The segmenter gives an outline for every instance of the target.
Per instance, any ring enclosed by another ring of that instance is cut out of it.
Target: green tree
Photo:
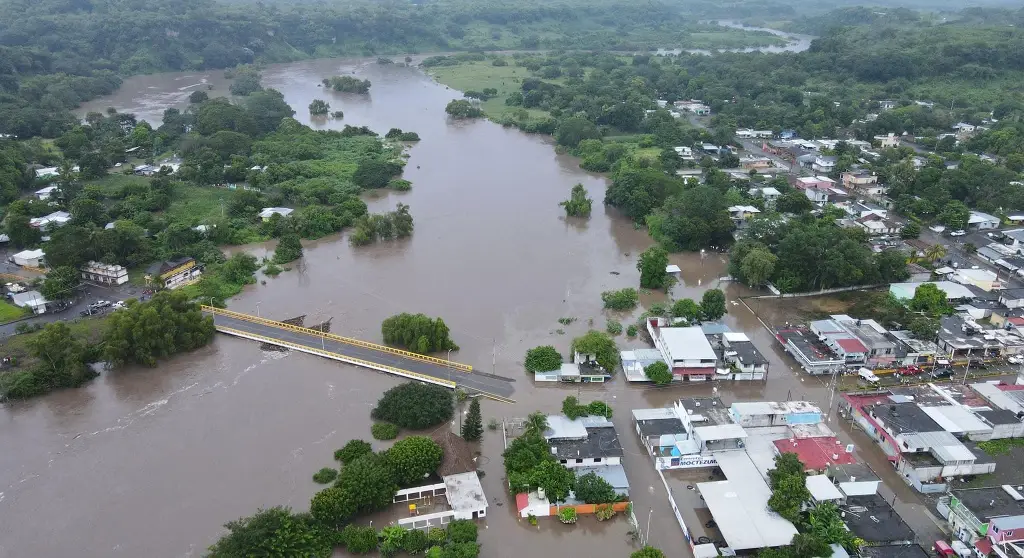
[[[391,179],[401,173],[402,169],[401,165],[390,161],[383,161],[375,159],[365,159],[359,163],[352,177],[352,182],[364,189],[374,189],[386,187]]]
[[[610,503],[616,501],[618,496],[611,484],[592,471],[576,479],[574,494],[575,498],[589,504],[597,504]]]
[[[440,464],[443,454],[441,447],[429,437],[421,436],[409,436],[397,442],[385,453],[387,460],[392,467],[397,481],[404,486],[411,486],[418,482],[422,481],[424,477],[434,472]]]
[[[575,117],[570,117],[561,121],[555,131],[555,137],[557,144],[571,148],[576,148],[583,140],[592,139],[601,139],[601,134],[598,128],[591,122],[583,118]]]
[[[940,244],[935,244],[928,247],[925,252],[925,257],[929,262],[934,262],[944,257],[947,253],[946,247]]]
[[[335,486],[340,490],[348,508],[359,514],[368,513],[382,509],[389,506],[398,488],[390,460],[382,454],[368,454],[356,460],[342,469]]]
[[[651,380],[656,385],[666,385],[672,382],[673,378],[673,375],[666,363],[660,361],[651,364],[644,368],[645,376]]]
[[[454,405],[452,395],[446,388],[437,385],[408,382],[387,390],[380,399],[370,415],[375,420],[391,422],[403,428],[414,429],[425,429],[450,420],[454,412]]]
[[[414,314],[403,313],[389,317],[383,321],[381,327],[383,338],[385,343],[405,348],[413,352],[424,354],[439,351],[458,350],[458,347],[450,337],[450,330],[441,318],[432,319],[423,314]]]
[[[461,437],[468,441],[479,441],[483,432],[483,425],[479,399],[474,398],[471,402],[468,411],[461,428]]]
[[[700,305],[688,298],[685,298],[675,301],[671,309],[671,313],[673,317],[686,319],[690,323],[699,322],[703,316],[703,312]]]
[[[550,346],[540,346],[527,350],[524,361],[524,365],[527,371],[532,373],[558,370],[563,362],[563,357],[554,347]]]
[[[799,523],[801,516],[802,506],[810,497],[804,476],[804,467],[795,453],[784,453],[775,457],[775,468],[769,471],[769,478],[772,491],[768,504],[771,509],[794,524]]]
[[[936,317],[952,313],[953,309],[947,299],[946,293],[940,289],[933,283],[927,283],[918,286],[915,290],[914,296],[909,303],[909,307],[912,311],[919,312],[924,312],[927,316]]]
[[[474,521],[462,519],[464,520],[455,520],[448,524],[447,529],[448,539],[453,543],[467,543],[476,542],[478,538],[478,530],[477,525]]]
[[[970,211],[968,207],[962,202],[954,200],[947,203],[936,217],[936,220],[953,230],[964,230],[967,228]]]
[[[584,335],[574,339],[571,346],[571,350],[582,355],[593,355],[598,365],[611,375],[619,365],[619,354],[614,339],[607,334],[596,330],[590,330]]]
[[[312,524],[307,516],[296,514],[285,506],[259,510],[253,516],[240,518],[224,525],[228,532],[208,549],[210,558],[235,558],[243,556],[256,556],[282,558],[297,556],[326,558],[331,555],[333,548],[328,534]]]
[[[637,268],[641,275],[640,280],[641,287],[649,289],[659,289],[665,287],[668,282],[668,276],[666,270],[668,263],[668,255],[666,250],[660,246],[654,245],[643,252],[640,256],[637,264]]]
[[[772,277],[779,259],[766,248],[758,248],[750,251],[744,256],[740,264],[745,282],[750,286],[759,286],[763,285]]]
[[[909,222],[901,228],[900,233],[901,238],[906,239],[913,239],[918,238],[921,232],[921,226],[913,221]]]
[[[343,465],[347,465],[359,458],[372,452],[372,445],[364,440],[354,439],[348,442],[341,448],[335,451],[334,455],[334,459],[341,462]]]
[[[722,318],[727,312],[725,294],[719,289],[710,289],[704,292],[700,306],[702,313],[704,319],[714,321]]]
[[[538,412],[533,412],[528,415],[525,425],[526,430],[541,434],[547,429],[547,420],[545,414]]]
[[[303,248],[298,234],[294,233],[287,233],[281,237],[275,249],[274,256],[274,263],[281,264],[289,263],[303,256]]]
[[[811,211],[814,207],[813,202],[801,190],[793,189],[788,191],[776,200],[775,209],[781,213],[785,213],[800,214]]]
[[[577,184],[572,187],[570,197],[568,200],[563,201],[558,204],[565,208],[567,217],[589,217],[591,213],[593,200],[588,197],[586,190],[582,184]]]
[[[428,545],[428,537],[427,532],[417,529],[406,531],[403,543],[403,550],[410,554],[419,554],[424,552]]]
[[[103,358],[112,364],[136,363],[154,367],[157,360],[181,352],[194,350],[211,342],[214,334],[213,318],[202,315],[198,304],[190,302],[187,293],[180,291],[159,291],[148,301],[141,303],[130,299],[126,309],[113,313],[108,319],[103,339]]]
[[[41,287],[40,292],[44,298],[51,301],[66,300],[73,297],[74,293],[80,282],[80,277],[78,272],[75,268],[68,266],[63,266],[52,269],[48,271]]]
[[[530,471],[531,486],[544,489],[546,497],[552,502],[566,501],[574,485],[575,477],[573,472],[557,461],[553,460],[544,460]]]
[[[364,94],[368,92],[372,84],[369,80],[362,80],[349,76],[334,76],[323,80],[324,85],[331,87],[334,91],[343,92]]]
[[[310,504],[310,513],[315,520],[326,527],[336,528],[353,516],[357,512],[356,503],[344,490],[337,486],[332,486],[316,493],[313,497]]]
[[[472,104],[468,101],[463,99],[449,101],[444,111],[449,115],[457,119],[476,118],[483,116],[483,111]]]
[[[189,96],[189,100],[190,104],[198,104],[203,102],[209,99],[209,95],[206,91],[198,90],[192,92]]]
[[[325,115],[329,113],[330,109],[330,105],[325,101],[321,99],[315,99],[308,105],[309,113],[312,115]]]
[[[379,541],[377,531],[371,526],[365,526],[361,527],[353,524],[348,524],[342,531],[341,538],[348,552],[359,555],[370,553],[378,549]]]
[[[379,534],[379,544],[378,546],[381,556],[388,557],[393,556],[399,552],[404,546],[404,542],[407,532],[403,527],[396,525],[391,525],[383,528]]]
[[[656,548],[648,546],[645,546],[643,549],[636,551],[631,554],[630,558],[666,558],[663,552]]]
[[[604,308],[614,310],[630,310],[636,307],[638,303],[638,290],[631,288],[624,288],[617,291],[605,291],[600,295],[604,304]]]

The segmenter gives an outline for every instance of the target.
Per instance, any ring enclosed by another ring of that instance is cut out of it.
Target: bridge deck
[[[294,349],[357,365],[453,388],[458,387],[471,393],[476,392],[496,400],[509,402],[514,390],[511,381],[491,375],[472,372],[472,366],[412,353],[330,334],[322,334],[317,331],[234,312],[203,306],[204,313],[213,314],[215,327],[220,332]]]

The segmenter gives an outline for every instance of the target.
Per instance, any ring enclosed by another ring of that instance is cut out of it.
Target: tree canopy
[[[433,319],[423,314],[413,314],[403,313],[387,318],[382,324],[381,328],[385,343],[398,346],[420,354],[427,354],[433,352],[452,350],[458,350],[458,346],[451,340],[449,329],[441,318]]]
[[[438,385],[407,382],[386,391],[370,414],[373,419],[391,422],[403,428],[414,429],[422,429],[437,425],[451,419],[455,410],[452,393],[447,389]]]

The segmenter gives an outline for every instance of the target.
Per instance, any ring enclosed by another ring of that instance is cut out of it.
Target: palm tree
[[[933,262],[943,257],[947,254],[947,250],[942,244],[936,244],[929,247],[925,252],[925,256],[928,261]]]
[[[544,431],[548,428],[546,417],[543,413],[537,412],[529,414],[524,425],[526,432],[534,432],[542,435]]]

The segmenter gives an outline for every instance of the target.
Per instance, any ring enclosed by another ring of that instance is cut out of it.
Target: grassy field
[[[0,301],[0,323],[6,323],[27,315],[27,311],[24,309],[16,306],[5,301]]]
[[[151,179],[146,177],[116,173],[111,173],[101,178],[85,181],[84,186],[92,186],[98,188],[103,191],[104,195],[113,196],[120,192],[122,188],[135,184],[147,184]]]
[[[221,201],[226,205],[231,198],[233,191],[227,189],[210,186],[195,186],[185,183],[178,183],[174,189],[174,195],[170,207],[164,212],[169,222],[181,222],[193,226],[209,223],[213,219],[221,216]]]
[[[440,83],[458,91],[465,91],[469,90],[480,91],[486,88],[495,88],[498,92],[497,96],[481,103],[481,108],[489,118],[497,119],[522,108],[505,105],[505,98],[512,92],[519,91],[524,77],[532,77],[527,69],[513,65],[503,66],[493,66],[491,60],[477,62],[465,62],[455,66],[441,66],[427,69],[427,73]],[[547,116],[545,111],[537,109],[526,109],[532,119]],[[553,83],[560,83],[560,79],[546,81]]]
[[[17,366],[7,372],[29,368],[33,363],[28,346],[30,341],[37,336],[38,331],[11,336],[4,339],[0,343],[0,355],[16,357]],[[79,318],[66,322],[74,336],[88,343],[98,342],[102,337],[106,322],[108,316],[101,316],[92,318]]]

